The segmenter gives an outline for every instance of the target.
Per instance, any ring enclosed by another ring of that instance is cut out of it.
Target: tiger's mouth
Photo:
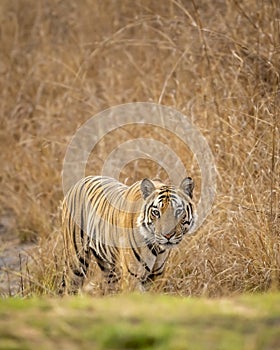
[[[171,248],[179,244],[179,242],[168,242],[170,241],[160,244],[164,246],[164,247],[168,247]]]
[[[158,244],[166,248],[171,248],[178,245],[181,241],[181,239],[172,240],[172,239],[169,240],[165,238],[163,238],[158,240]]]

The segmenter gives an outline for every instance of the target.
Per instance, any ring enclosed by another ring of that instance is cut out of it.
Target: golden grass
[[[154,289],[182,295],[205,295],[216,296],[251,291],[279,288],[280,269],[279,222],[280,147],[279,136],[280,8],[277,0],[209,1],[191,1],[175,0],[158,3],[150,0],[131,1],[75,0],[64,1],[2,0],[0,4],[0,83],[1,99],[0,110],[1,184],[0,199],[2,211],[11,210],[16,218],[16,230],[23,240],[37,240],[40,247],[31,258],[36,264],[29,267],[27,287],[34,293],[56,293],[58,277],[63,270],[59,250],[59,206],[62,198],[61,173],[63,158],[68,144],[77,127],[93,115],[108,107],[127,102],[146,101],[172,106],[190,117],[206,138],[213,152],[218,173],[218,188],[214,207],[211,214],[194,238],[186,239],[170,260],[165,278],[156,284]],[[102,169],[102,161],[117,144],[140,134],[137,129],[113,135],[96,148],[89,171],[97,175]],[[123,168],[122,179],[132,182],[141,178],[163,174],[158,165],[134,161]],[[179,141],[171,138],[170,143],[199,185],[199,172],[187,150],[181,147]],[[156,131],[151,135],[161,141],[162,136]],[[197,185],[197,200],[200,191]]]

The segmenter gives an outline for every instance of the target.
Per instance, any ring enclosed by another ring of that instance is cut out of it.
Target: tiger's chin
[[[172,242],[168,241],[166,242],[157,242],[162,248],[167,249],[171,249],[175,247],[179,244],[180,244],[181,241]]]

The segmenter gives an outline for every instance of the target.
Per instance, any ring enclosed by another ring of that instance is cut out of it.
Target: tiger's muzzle
[[[174,230],[164,233],[161,234],[159,240],[158,238],[158,243],[165,246],[171,246],[169,247],[176,245],[181,242],[182,238],[182,235],[178,235],[176,230]]]

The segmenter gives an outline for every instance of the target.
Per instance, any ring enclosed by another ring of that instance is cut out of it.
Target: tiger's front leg
[[[153,267],[151,271],[147,276],[146,278],[142,283],[144,290],[149,290],[154,285],[155,281],[164,275],[166,264],[166,262],[170,254],[170,253],[169,249],[159,254],[156,259]]]

